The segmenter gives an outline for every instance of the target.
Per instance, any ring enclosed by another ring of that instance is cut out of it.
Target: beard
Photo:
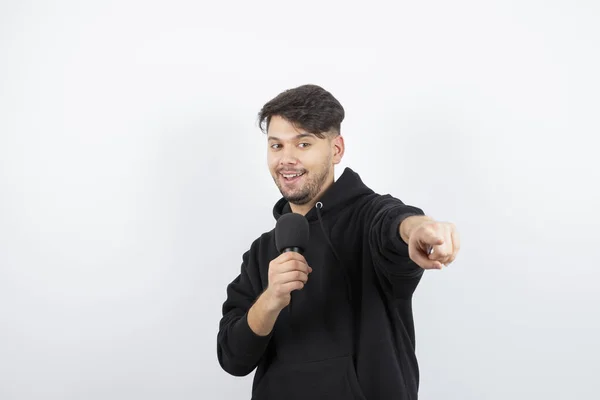
[[[292,188],[286,187],[282,182],[281,174],[276,173],[274,180],[281,194],[289,203],[297,205],[305,205],[315,198],[320,192],[326,182],[329,175],[331,163],[327,160],[318,171],[310,172],[305,170],[302,179],[304,179],[302,186]]]

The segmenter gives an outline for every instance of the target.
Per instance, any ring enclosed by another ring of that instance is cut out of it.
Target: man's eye
[[[273,149],[278,149],[280,148],[280,144],[272,144],[270,147]]]
[[[308,147],[311,145],[308,143],[300,143],[299,146],[302,147]]]

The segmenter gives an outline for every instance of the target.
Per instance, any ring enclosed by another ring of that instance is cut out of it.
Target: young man
[[[252,400],[347,399],[417,399],[419,379],[411,301],[424,269],[440,269],[454,260],[459,249],[458,235],[453,224],[433,221],[418,208],[406,205],[395,197],[373,193],[349,167],[334,183],[334,167],[344,156],[344,141],[340,133],[345,110],[330,93],[315,85],[304,85],[281,93],[265,105],[259,113],[261,128],[267,134],[269,170],[283,197],[275,205],[273,211],[275,219],[289,212],[303,214],[310,223],[310,241],[303,255],[293,252],[279,254],[275,246],[274,229],[261,235],[244,255],[240,273],[228,286],[217,341],[218,360],[225,371],[236,376],[245,376],[257,368],[253,383]],[[288,307],[293,292],[293,309]]]

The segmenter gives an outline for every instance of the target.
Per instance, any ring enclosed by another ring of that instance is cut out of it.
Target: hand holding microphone
[[[283,253],[275,259],[269,264],[268,280],[269,280],[268,287],[265,293],[268,293],[272,308],[280,310],[286,307],[291,301],[291,292],[295,290],[301,290],[308,280],[308,274],[313,270],[308,265],[303,255],[297,252],[290,251]]]
[[[313,269],[307,264],[306,260],[302,254],[308,245],[309,237],[309,227],[308,222],[305,217],[299,214],[291,213],[283,215],[278,219],[275,230],[275,240],[277,249],[281,254],[269,263],[268,284],[267,292],[274,308],[280,310],[286,307],[291,301],[291,292],[295,290],[301,290],[308,280],[308,276]]]
[[[268,286],[248,312],[248,324],[253,332],[260,336],[265,336],[271,333],[279,314],[286,306],[291,305],[292,297],[292,291],[302,289],[308,280],[308,276],[312,271],[302,254],[308,245],[309,237],[309,224],[305,217],[299,214],[290,213],[282,215],[278,220],[275,230],[275,240],[277,249],[281,254],[269,263],[268,280]]]

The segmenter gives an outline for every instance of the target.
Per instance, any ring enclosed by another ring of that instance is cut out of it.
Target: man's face
[[[333,165],[340,162],[343,151],[343,140],[340,136],[319,138],[314,135],[297,128],[292,124],[280,116],[273,116],[270,121],[268,132],[268,165],[272,176],[283,197],[292,204],[303,205],[316,198],[323,190],[325,185],[333,180]]]

